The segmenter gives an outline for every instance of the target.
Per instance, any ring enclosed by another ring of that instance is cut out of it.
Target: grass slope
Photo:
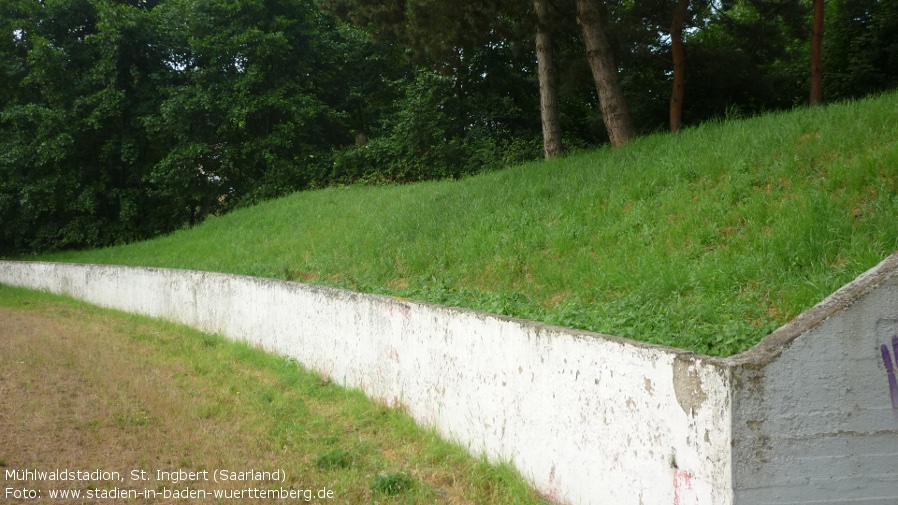
[[[703,126],[672,135],[659,134],[641,138],[622,149],[600,149],[459,180],[386,187],[346,187],[301,193],[212,219],[197,227],[150,241],[101,250],[51,255],[39,259],[190,268],[292,279],[474,308],[685,348],[712,355],[728,355],[742,351],[898,248],[898,93],[860,101]]]

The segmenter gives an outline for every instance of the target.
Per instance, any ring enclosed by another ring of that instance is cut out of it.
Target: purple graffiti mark
[[[896,367],[892,357],[886,344],[882,344],[880,348],[883,360],[887,373],[889,383],[892,408],[898,410],[898,380],[896,380]],[[892,346],[896,363],[898,361],[898,335],[894,335],[891,339]]]

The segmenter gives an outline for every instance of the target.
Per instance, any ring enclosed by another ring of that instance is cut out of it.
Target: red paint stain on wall
[[[684,505],[683,499],[688,495],[692,495],[693,487],[692,483],[693,475],[687,471],[686,471],[675,468],[673,469],[674,475],[673,479],[674,495],[674,505]]]

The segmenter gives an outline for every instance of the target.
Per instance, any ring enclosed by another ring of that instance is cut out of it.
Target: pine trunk
[[[822,59],[822,46],[824,23],[824,0],[814,0],[814,15],[811,50],[811,78],[810,105],[817,105],[821,103],[823,98],[822,79],[823,74]]]
[[[607,40],[601,14],[596,0],[576,0],[577,8],[577,20],[583,35],[588,61],[595,81],[604,123],[608,132],[611,143],[615,146],[621,146],[627,143],[634,135],[633,123],[622,90],[610,46]]]
[[[689,6],[691,0],[679,0],[672,21],[670,34],[673,65],[673,86],[670,103],[670,128],[673,133],[680,130],[682,123],[682,109],[685,92],[685,55],[683,39],[683,27]]]
[[[560,116],[557,97],[557,86],[552,45],[551,24],[547,0],[534,0],[534,7],[537,17],[536,46],[538,69],[542,129],[544,144],[544,155],[546,159],[552,158],[560,154],[563,149],[561,135]]]

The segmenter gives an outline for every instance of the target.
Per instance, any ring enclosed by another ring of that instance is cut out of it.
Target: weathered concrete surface
[[[731,504],[729,369],[718,361],[678,350],[486,314],[296,283],[206,272],[91,265],[0,262],[0,282],[64,294],[104,306],[169,319],[286,354],[347,386],[361,388],[371,397],[406,408],[417,420],[434,426],[445,436],[469,446],[472,452],[511,462],[546,495],[563,503],[624,504]]]
[[[482,313],[294,283],[207,272],[91,265],[0,262],[0,282],[65,294],[101,305],[173,320],[292,356],[312,369],[389,404],[402,406],[421,422],[435,426],[445,436],[496,459],[509,460],[545,494],[563,503],[712,505],[839,503],[898,504],[898,382],[893,369],[898,363],[898,281],[898,255],[892,256],[741,355],[726,359],[697,356],[689,352]]]
[[[898,404],[893,405],[890,397],[898,394],[898,387],[891,385],[882,346],[893,361],[898,350],[898,299],[898,256],[893,255],[742,355],[729,360],[733,365],[733,484],[737,504],[898,504]]]

